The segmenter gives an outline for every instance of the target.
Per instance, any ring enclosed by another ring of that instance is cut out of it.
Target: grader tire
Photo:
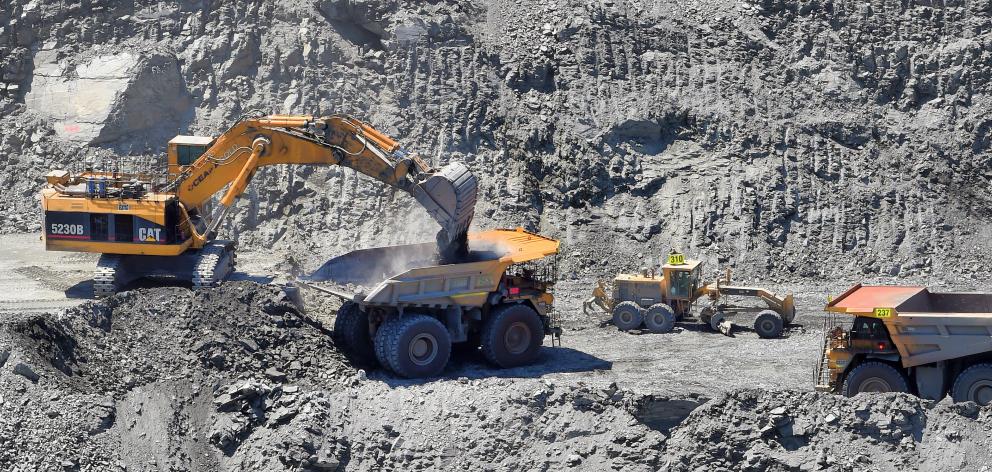
[[[764,339],[777,338],[782,334],[784,326],[784,321],[780,315],[776,312],[771,310],[763,310],[757,315],[754,321],[753,327],[759,336]]]
[[[866,361],[857,366],[849,372],[845,378],[842,391],[845,396],[851,397],[863,392],[875,392],[879,393],[892,392],[907,393],[909,389],[906,378],[898,369],[884,362]]]
[[[334,324],[332,339],[351,361],[360,366],[375,366],[377,361],[369,330],[367,313],[361,311],[358,305],[351,302],[345,302],[338,311]]]
[[[644,319],[644,325],[651,333],[666,333],[671,332],[674,327],[676,321],[676,317],[672,308],[666,304],[660,303],[651,306],[646,312]]]
[[[959,374],[955,380],[951,392],[952,399],[956,402],[972,401],[981,406],[992,404],[992,364],[983,363],[970,366]]]
[[[643,314],[642,310],[636,303],[629,301],[618,303],[613,311],[613,322],[620,331],[627,331],[641,327],[643,320]]]

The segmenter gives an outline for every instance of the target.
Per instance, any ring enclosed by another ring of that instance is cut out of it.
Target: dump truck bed
[[[440,308],[451,306],[483,306],[489,293],[497,289],[503,274],[509,266],[539,259],[557,253],[559,245],[557,241],[518,229],[514,230],[498,229],[469,234],[469,255],[463,262],[440,265],[436,255],[436,245],[429,243],[393,246],[358,250],[331,259],[312,274],[301,278],[302,283],[360,304],[398,307],[425,306]]]
[[[826,311],[881,318],[901,356],[903,365],[909,367],[957,358],[992,351],[992,293],[935,293],[924,287],[888,286],[865,286],[857,285],[829,303]]]

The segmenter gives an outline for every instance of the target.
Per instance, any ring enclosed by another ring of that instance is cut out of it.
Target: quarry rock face
[[[24,96],[27,109],[50,120],[56,136],[62,140],[85,145],[114,143],[125,138],[132,145],[147,143],[151,146],[151,139],[167,139],[168,131],[176,132],[192,110],[175,56],[158,53],[147,54],[129,51],[93,57],[74,66],[66,60],[59,61],[58,55],[53,50],[42,50],[35,54],[34,73],[29,92]]]
[[[523,226],[589,249],[562,263],[567,272],[590,276],[649,265],[673,247],[750,277],[979,276],[989,269],[978,262],[990,254],[986,204],[989,181],[989,10],[977,4],[830,3],[694,2],[687,4],[630,1],[559,4],[526,1],[435,3],[252,0],[243,5],[147,2],[93,6],[14,0],[0,14],[0,155],[20,175],[43,175],[46,166],[70,167],[106,146],[149,162],[163,162],[162,149],[170,134],[218,135],[247,113],[347,113],[363,118],[436,164],[463,159],[481,179],[477,227]],[[347,170],[331,168],[263,168],[222,231],[244,247],[304,249],[323,259],[357,247],[428,240],[436,229],[415,203]],[[2,190],[3,214],[21,231],[35,226],[37,205],[23,200],[35,183],[17,182]]]

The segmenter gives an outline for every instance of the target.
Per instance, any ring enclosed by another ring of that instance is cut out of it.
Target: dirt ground
[[[547,341],[537,365],[495,370],[476,353],[454,358],[440,377],[407,381],[378,370],[355,370],[332,343],[328,331],[338,302],[307,294],[307,314],[295,315],[281,291],[257,284],[279,279],[275,254],[243,251],[238,273],[220,288],[194,292],[179,288],[132,290],[99,303],[87,304],[93,256],[46,253],[36,235],[0,236],[0,259],[6,269],[0,307],[0,398],[0,470],[134,470],[448,470],[457,465],[468,470],[952,470],[985,470],[992,462],[980,448],[992,430],[992,408],[926,401],[907,395],[842,397],[813,392],[813,368],[820,351],[826,293],[839,293],[843,286],[767,284],[775,292],[797,294],[798,317],[781,339],[761,340],[741,317],[731,338],[700,327],[689,319],[670,334],[620,333],[600,314],[583,314],[582,302],[594,280],[566,275],[555,290],[565,330],[559,345]]]
[[[782,339],[764,340],[748,329],[751,320],[741,318],[732,338],[711,331],[690,320],[678,324],[676,330],[669,334],[623,333],[605,323],[608,317],[600,313],[585,315],[580,307],[592,280],[563,280],[558,290],[558,307],[566,326],[560,345],[551,346],[551,339],[547,337],[542,362],[533,366],[505,370],[492,368],[478,355],[454,361],[444,373],[447,378],[480,378],[489,377],[528,378],[543,377],[570,382],[582,382],[599,387],[615,382],[621,387],[664,396],[697,396],[710,397],[719,392],[742,388],[783,389],[811,389],[813,366],[818,356],[821,339],[823,295],[798,296],[799,315]],[[37,234],[0,235],[0,264],[3,268],[3,290],[0,294],[0,309],[10,312],[48,311],[72,306],[90,299],[91,285],[90,274],[97,258],[92,255],[45,251]],[[280,272],[270,261],[279,260],[266,253],[243,251],[239,253],[239,267],[232,279],[266,282],[276,278]],[[369,372],[370,379],[387,378],[387,373]],[[332,319],[325,319],[326,326],[332,325]],[[799,288],[796,293],[810,293]]]

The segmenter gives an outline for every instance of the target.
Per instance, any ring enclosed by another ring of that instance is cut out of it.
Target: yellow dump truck
[[[487,360],[500,367],[519,366],[536,362],[545,336],[561,336],[555,315],[552,290],[556,277],[559,242],[519,229],[501,229],[469,233],[469,256],[460,263],[438,265],[435,243],[405,245],[359,250],[332,259],[300,282],[306,286],[343,299],[335,321],[334,338],[350,356],[361,363],[376,363],[404,377],[425,377],[439,374],[447,363],[454,345],[480,350]]]
[[[868,286],[856,285],[827,304],[826,312],[853,316],[851,327],[833,326],[833,319],[826,325],[823,353],[815,374],[817,389],[852,396],[862,392],[909,392],[925,398],[937,400],[950,393],[954,401],[973,401],[981,405],[992,404],[992,293],[937,293],[921,286]]]

